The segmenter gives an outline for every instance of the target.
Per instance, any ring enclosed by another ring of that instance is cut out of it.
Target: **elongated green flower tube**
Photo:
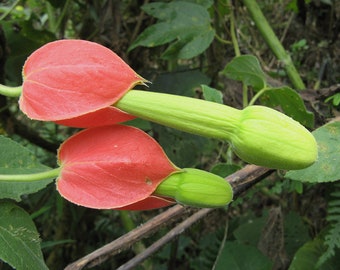
[[[224,207],[232,201],[233,195],[233,191],[231,185],[223,178],[208,172],[196,169],[186,168],[179,172],[172,174],[160,183],[154,193],[154,195],[168,197],[174,199],[179,203],[190,206],[199,207]]]
[[[312,134],[298,122],[287,116],[275,110],[261,106],[249,106],[243,110],[239,110],[225,105],[187,97],[143,91],[135,90],[129,90],[114,106],[126,112],[139,117],[184,131],[204,136],[226,140],[230,142],[237,155],[245,161],[256,165],[279,169],[302,169],[309,166],[314,163],[317,158],[317,144]]]

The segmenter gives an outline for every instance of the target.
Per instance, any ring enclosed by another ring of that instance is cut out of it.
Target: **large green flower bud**
[[[199,207],[224,207],[232,201],[233,195],[233,191],[231,185],[223,178],[208,172],[196,169],[186,168],[179,172],[172,174],[162,181],[154,193],[154,195],[172,198],[175,199],[178,203],[190,206]]]
[[[233,149],[238,156],[247,162],[261,165],[267,167],[286,169],[300,169],[308,166],[314,163],[317,157],[317,144],[312,134],[300,124],[291,118],[279,112],[267,107],[259,106],[250,106],[242,110],[239,124],[235,129],[231,139]]]

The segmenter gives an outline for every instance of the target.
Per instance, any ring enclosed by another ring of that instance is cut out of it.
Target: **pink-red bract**
[[[173,201],[165,201],[156,197],[149,198],[162,180],[179,169],[169,161],[163,150],[155,140],[144,132],[136,128],[122,125],[113,125],[87,129],[80,132],[67,139],[61,146],[58,153],[58,157],[61,168],[61,172],[57,180],[57,188],[61,195],[73,203],[87,207],[101,209],[123,208],[128,209],[141,210],[155,208],[171,204]]]
[[[135,117],[110,106],[118,100],[128,91],[137,84],[142,84],[146,81],[127,65],[122,59],[109,49],[96,43],[82,40],[59,40],[46,44],[31,54],[26,61],[23,70],[23,90],[19,101],[20,109],[31,119],[46,121],[56,121],[62,124],[78,127],[90,127],[127,121]]]

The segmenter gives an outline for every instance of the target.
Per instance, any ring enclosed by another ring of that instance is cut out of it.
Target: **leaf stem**
[[[39,181],[47,179],[59,177],[58,176],[61,170],[61,166],[57,168],[46,171],[37,173],[25,174],[0,174],[0,181],[7,181],[26,182],[30,182]]]
[[[248,106],[254,105],[254,104],[259,97],[266,91],[271,88],[266,87],[257,92],[251,100],[248,105],[250,105]]]
[[[22,86],[13,87],[7,86],[0,84],[0,94],[9,97],[19,97],[22,91]]]
[[[235,20],[233,8],[232,2],[233,1],[229,0],[228,5],[229,3],[230,13],[230,31],[232,42],[234,48],[235,56],[239,56],[241,55],[237,39],[235,29]]]
[[[232,42],[234,48],[235,56],[237,57],[241,55],[240,49],[239,47],[235,29],[235,19],[232,1],[230,0],[228,2],[228,3],[230,10],[230,30]],[[242,85],[242,92],[243,104],[243,108],[247,107],[248,105],[248,88],[246,84],[244,82]]]
[[[257,3],[253,0],[242,0],[247,8],[249,13],[262,36],[267,44],[275,55],[283,64],[289,78],[296,89],[301,90],[306,89],[306,88],[297,70],[294,65],[290,56],[286,51],[276,35],[268,22],[265,17]]]

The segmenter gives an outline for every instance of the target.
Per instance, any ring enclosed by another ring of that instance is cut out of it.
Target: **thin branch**
[[[191,216],[171,230],[161,238],[156,241],[143,252],[137,255],[125,264],[120,266],[117,270],[127,270],[132,269],[141,263],[153,254],[159,251],[161,247],[162,247],[181,234],[188,228],[196,222],[201,219],[214,210],[213,208],[204,208],[195,213]]]
[[[71,264],[66,267],[65,270],[77,270],[98,265],[112,256],[128,248],[136,242],[145,237],[146,237],[159,228],[174,219],[178,219],[187,211],[191,208],[175,205],[175,206],[156,216],[146,223],[124,235],[110,243],[100,248]],[[149,257],[167,243],[175,238],[186,229],[215,209],[204,208],[198,211],[174,228],[164,236],[158,240],[144,251],[125,264],[119,269],[130,269]],[[242,169],[227,177],[226,180],[230,182],[233,187],[235,198],[274,171],[270,169],[253,165],[247,165]]]
[[[156,216],[150,220],[146,223],[113,241],[110,243],[96,250],[82,258],[67,266],[64,270],[76,270],[81,269],[86,266],[92,266],[97,265],[105,261],[111,256],[115,255],[123,250],[127,249],[136,242],[148,236],[159,228],[170,222],[173,219],[179,218],[181,216],[189,209],[180,205],[175,205],[162,213]]]

